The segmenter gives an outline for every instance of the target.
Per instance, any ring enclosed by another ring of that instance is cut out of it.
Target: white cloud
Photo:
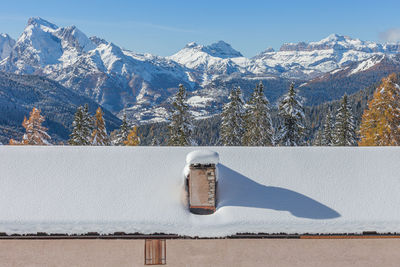
[[[379,35],[380,39],[387,42],[399,42],[400,40],[400,28],[391,28],[393,29],[389,29],[384,32],[381,32]]]

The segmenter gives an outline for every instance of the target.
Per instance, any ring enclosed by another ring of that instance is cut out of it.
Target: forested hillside
[[[335,113],[340,104],[340,100],[337,100],[328,102],[315,106],[305,106],[306,132],[306,140],[308,144],[311,144],[318,130],[323,124],[328,111],[332,111]],[[199,146],[217,145],[219,138],[219,131],[221,123],[221,115],[217,115],[210,118],[193,121],[195,127],[193,132],[194,138]],[[166,141],[168,136],[168,124],[163,122],[164,123],[156,123],[139,126],[138,131],[142,141],[140,145],[150,145],[155,144],[166,145]],[[377,83],[348,96],[349,100],[354,115],[356,127],[358,130],[360,124],[362,115],[375,90],[379,83]],[[279,124],[278,111],[277,107],[275,105],[271,110],[271,115],[274,127],[277,128]]]
[[[24,131],[22,124],[24,117],[29,117],[29,112],[35,107],[41,110],[41,114],[45,116],[44,126],[48,128],[48,132],[52,138],[54,143],[63,142],[68,139],[71,132],[74,113],[79,105],[89,104],[90,111],[93,115],[99,105],[90,99],[77,94],[73,91],[58,84],[58,83],[46,78],[34,75],[19,75],[0,72],[0,142],[7,144],[10,138],[18,138],[22,137]],[[108,129],[112,130],[120,126],[121,121],[109,111],[104,111]]]

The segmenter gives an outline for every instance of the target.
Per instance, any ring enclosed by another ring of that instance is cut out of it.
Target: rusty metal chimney
[[[188,154],[186,159],[187,177],[187,185],[189,200],[189,209],[191,213],[205,215],[214,213],[216,210],[216,205],[217,201],[216,199],[217,179],[216,166],[218,163],[219,158],[218,153],[207,150],[197,150],[199,151],[194,151]]]

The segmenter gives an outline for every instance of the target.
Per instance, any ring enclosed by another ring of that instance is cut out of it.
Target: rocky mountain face
[[[40,18],[31,18],[21,36],[15,41],[5,35],[0,35],[0,70],[18,74],[34,74],[49,78],[74,91],[91,99],[121,117],[124,112],[132,122],[151,122],[164,121],[168,115],[169,100],[181,82],[189,91],[189,103],[192,107],[194,116],[206,117],[220,112],[220,108],[227,98],[228,92],[232,87],[240,85],[247,96],[256,83],[263,80],[267,89],[266,93],[271,102],[275,102],[287,88],[290,81],[295,81],[300,91],[307,100],[307,104],[317,104],[340,97],[343,91],[352,91],[359,87],[345,87],[349,84],[355,84],[362,75],[370,77],[368,81],[377,82],[385,72],[399,69],[400,44],[377,44],[334,34],[318,42],[290,44],[284,44],[277,52],[270,48],[252,58],[247,58],[228,44],[222,41],[207,46],[191,43],[170,57],[162,57],[149,54],[141,54],[123,49],[112,43],[97,37],[88,37],[74,26],[61,28]],[[326,79],[335,79],[341,77],[336,83],[325,83]],[[318,84],[323,84],[326,88],[316,90]]]

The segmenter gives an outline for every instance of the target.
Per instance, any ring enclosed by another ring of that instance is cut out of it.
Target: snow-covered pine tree
[[[399,77],[395,74],[391,74],[386,78],[382,79],[382,83],[376,90],[372,99],[368,102],[368,108],[364,111],[360,128],[361,141],[359,143],[360,146],[396,146],[400,145],[400,82]]]
[[[74,119],[72,123],[72,127],[73,127],[72,131],[70,135],[70,139],[68,141],[69,145],[84,145],[85,141],[87,141],[83,138],[82,131],[82,127],[83,115],[82,110],[83,112],[83,107],[81,106],[79,106],[76,111],[74,117]]]
[[[47,132],[48,129],[41,125],[46,119],[40,114],[40,110],[34,107],[30,113],[29,120],[25,116],[22,125],[25,129],[26,133],[24,134],[21,142],[10,139],[10,145],[51,145],[49,141],[51,138]]]
[[[194,145],[194,141],[193,141],[191,136],[193,131],[192,118],[189,112],[189,107],[186,101],[187,95],[184,85],[180,84],[177,94],[173,97],[173,101],[172,103],[174,110],[171,117],[169,127],[169,134],[168,145],[175,146],[183,146]]]
[[[156,137],[157,136],[154,136],[151,141],[151,146],[160,146],[160,142],[159,141]]]
[[[279,104],[279,115],[281,122],[277,139],[280,145],[287,146],[300,146],[305,144],[304,139],[305,132],[305,128],[304,124],[305,118],[304,111],[301,99],[299,98],[295,89],[294,88],[294,82],[290,86],[288,93],[284,95]]]
[[[75,114],[73,124],[72,122],[73,129],[68,142],[71,145],[82,146],[86,146],[91,144],[90,141],[92,129],[91,120],[91,118],[87,116],[88,112],[88,107],[86,103],[85,107],[79,106]]]
[[[334,143],[334,123],[333,119],[332,112],[329,110],[326,116],[323,128],[322,137],[322,145],[325,146],[332,146]]]
[[[89,109],[89,105],[86,103],[83,108],[82,112],[83,116],[83,121],[85,125],[86,128],[89,129],[88,140],[90,140],[90,135],[94,127],[93,124],[93,118],[90,114]]]
[[[123,117],[122,123],[114,141],[114,145],[120,146],[124,145],[125,141],[127,141],[128,137],[128,136],[130,133],[130,128],[127,122],[126,115],[125,113]]]
[[[357,146],[357,138],[355,128],[354,119],[352,113],[351,108],[348,102],[348,98],[346,94],[342,98],[340,106],[337,111],[335,127],[335,137],[334,135],[335,140],[334,145],[339,146]]]
[[[138,146],[140,143],[140,139],[137,134],[137,126],[133,126],[126,139],[123,143],[126,146]]]
[[[323,130],[322,132],[321,127],[317,132],[317,134],[312,144],[314,146],[322,146],[324,145],[323,140]]]
[[[95,118],[94,129],[92,133],[91,140],[91,144],[95,146],[107,146],[111,145],[110,143],[109,136],[108,136],[105,124],[103,117],[103,113],[100,107],[96,110]]]
[[[149,136],[152,137],[151,142],[151,144],[149,145],[154,146],[160,146],[160,144],[159,137],[155,135],[154,131],[154,127],[153,125],[150,129],[150,131]]]
[[[229,98],[229,102],[224,105],[223,108],[222,115],[221,113],[222,121],[220,131],[220,137],[219,144],[226,146],[240,146],[242,143],[242,139],[244,131],[243,126],[243,113],[244,111],[243,106],[243,102],[241,96],[241,91],[239,87],[236,89],[232,89]]]
[[[245,131],[243,138],[243,145],[248,146],[270,146],[274,145],[274,131],[271,118],[270,111],[269,102],[264,93],[264,86],[261,81],[256,87],[253,92],[251,97],[246,105],[245,121],[244,125]]]

